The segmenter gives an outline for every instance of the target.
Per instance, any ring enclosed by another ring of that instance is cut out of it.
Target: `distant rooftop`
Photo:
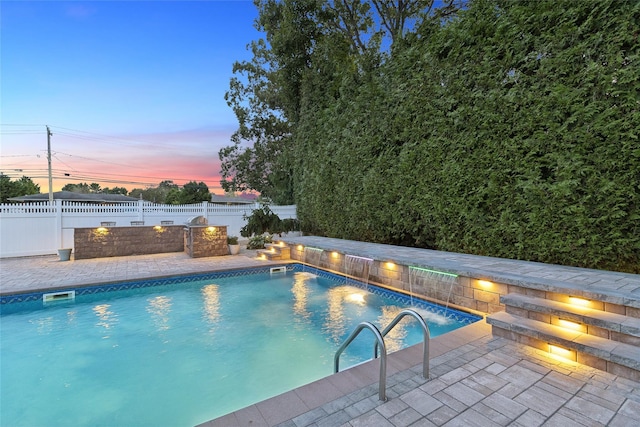
[[[115,203],[136,202],[140,199],[119,194],[87,193],[78,193],[67,191],[59,191],[53,193],[53,200],[60,200],[78,202],[103,203]],[[12,202],[24,202],[45,201],[49,200],[49,193],[42,193],[40,194],[36,194],[9,198],[8,200]]]
[[[255,203],[257,196],[249,194],[250,195],[234,196],[224,196],[226,195],[221,196],[213,194],[211,199],[211,203],[217,204],[234,205],[242,205],[251,204]]]

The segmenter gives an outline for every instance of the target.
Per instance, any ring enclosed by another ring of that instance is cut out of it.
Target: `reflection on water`
[[[146,308],[147,312],[151,314],[152,319],[155,326],[160,331],[169,329],[169,314],[171,311],[171,298],[164,296],[159,296],[147,299],[148,303]]]
[[[50,316],[29,320],[29,324],[30,323],[36,326],[36,330],[38,334],[46,335],[57,329],[56,323],[62,322],[62,319],[57,319]],[[73,310],[66,312],[67,316],[66,321],[67,326],[72,325],[76,320],[76,316],[77,312]]]
[[[310,318],[311,314],[307,309],[309,291],[309,287],[307,282],[315,277],[306,274],[294,273],[294,279],[291,291],[294,297],[293,312],[301,318],[307,320]]]
[[[387,348],[387,352],[394,352],[402,349],[403,341],[407,334],[406,326],[411,320],[405,317],[384,337],[385,344]],[[381,315],[377,319],[378,324],[383,328],[390,324],[402,309],[401,307],[393,306],[383,306]]]
[[[53,325],[54,321],[53,317],[43,317],[39,318],[28,321],[33,324],[37,326],[37,332],[40,334],[46,334],[50,333],[53,329]]]
[[[77,312],[73,310],[67,312],[67,324],[70,325],[75,323],[77,319]]]
[[[354,316],[360,316],[366,307],[366,292],[355,287],[349,286],[338,286],[328,290],[327,295],[327,317],[322,330],[329,335],[331,340],[337,343],[342,343],[342,337],[346,332],[346,326],[350,319],[346,315],[346,305],[349,304],[351,308],[355,308]]]
[[[112,306],[109,304],[102,304],[94,306],[92,310],[95,313],[99,320],[95,325],[101,327],[106,331],[110,330],[113,325],[117,323],[118,319],[117,315],[113,312],[108,309]],[[109,333],[102,338],[109,338]]]
[[[218,285],[211,284],[203,287],[201,291],[203,297],[204,309],[204,319],[212,326],[209,332],[213,332],[220,319],[220,297]]]

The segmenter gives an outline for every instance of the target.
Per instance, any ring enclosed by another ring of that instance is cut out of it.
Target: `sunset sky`
[[[69,183],[96,182],[105,187],[144,188],[169,179],[180,185],[190,181],[205,182],[212,193],[221,194],[218,150],[230,144],[230,136],[237,128],[236,118],[224,99],[230,81],[234,61],[251,59],[247,44],[261,37],[252,24],[258,13],[251,1],[4,1],[0,3],[1,28],[0,171],[14,179],[26,174],[40,185],[41,192],[48,193],[46,124],[50,127],[54,192]]]

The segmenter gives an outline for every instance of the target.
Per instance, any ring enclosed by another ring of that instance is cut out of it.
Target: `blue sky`
[[[55,191],[66,183],[99,182],[104,187],[124,186],[130,189],[170,179],[179,184],[193,180],[206,182],[212,192],[220,193],[218,149],[230,144],[230,135],[238,128],[235,116],[223,98],[228,89],[234,61],[251,59],[246,45],[262,36],[252,25],[258,13],[251,1],[2,1],[0,5],[1,37],[0,171],[13,177],[24,175],[35,177],[43,192],[49,191],[46,176],[46,125],[51,126]]]

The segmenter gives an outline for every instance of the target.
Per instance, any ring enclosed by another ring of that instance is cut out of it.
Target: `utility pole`
[[[46,126],[47,134],[47,144],[48,174],[49,196],[49,203],[52,204],[53,202],[52,178],[51,152],[51,144],[50,137],[53,135],[50,131],[49,126]]]

